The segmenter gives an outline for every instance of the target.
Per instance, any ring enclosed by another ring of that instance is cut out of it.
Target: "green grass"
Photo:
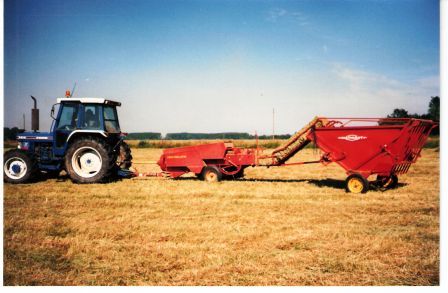
[[[430,149],[439,148],[440,146],[440,137],[438,136],[430,136],[426,142],[424,146],[424,148]]]

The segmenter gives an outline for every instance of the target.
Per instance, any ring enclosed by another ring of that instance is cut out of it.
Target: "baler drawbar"
[[[377,175],[376,183],[384,188],[391,188],[397,185],[398,179],[397,175],[406,173],[409,169],[410,165],[416,161],[431,131],[437,124],[430,120],[404,118],[400,119],[390,118],[333,118],[315,117],[312,121],[296,133],[284,144],[267,154],[259,148],[251,149],[235,148],[232,143],[222,142],[175,148],[165,149],[157,163],[165,174],[172,178],[176,178],[184,174],[192,172],[205,181],[219,181],[223,179],[236,179],[244,176],[244,169],[250,166],[278,166],[295,165],[311,163],[321,163],[325,165],[335,162],[345,169],[348,176],[346,182],[347,191],[358,193],[366,193],[369,187],[368,176]],[[291,163],[286,162],[311,142],[323,152],[319,161]]]

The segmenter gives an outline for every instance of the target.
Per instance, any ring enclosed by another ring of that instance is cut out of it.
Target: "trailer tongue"
[[[292,136],[286,143],[267,154],[259,149],[243,149],[234,147],[232,143],[223,142],[185,147],[165,149],[157,163],[166,175],[175,178],[190,172],[207,181],[218,181],[224,178],[238,178],[244,176],[244,169],[250,166],[279,166],[294,165],[319,162],[325,165],[335,162],[345,169],[347,174],[346,187],[347,191],[358,193],[365,193],[369,187],[368,176],[377,175],[377,183],[384,188],[394,187],[398,181],[397,175],[406,173],[409,169],[410,165],[416,161],[432,129],[437,125],[430,120],[412,119],[358,118],[331,118],[315,117],[312,121]],[[289,164],[286,162],[312,141],[323,153],[319,161],[293,163]]]

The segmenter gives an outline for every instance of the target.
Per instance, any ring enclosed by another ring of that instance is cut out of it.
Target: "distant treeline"
[[[158,140],[162,139],[162,137],[161,133],[151,132],[139,132],[135,133],[129,133],[126,137],[126,139],[133,140]]]
[[[255,139],[255,136],[247,133],[232,132],[216,133],[191,133],[184,132],[180,133],[167,133],[165,139],[170,140],[189,140],[206,139],[210,140],[215,139]],[[289,133],[282,135],[276,135],[275,138],[278,139],[286,139],[290,137]],[[261,135],[263,136],[259,136],[259,139],[272,139],[272,136]]]
[[[416,113],[412,114],[410,113],[406,110],[402,108],[398,108],[394,109],[392,113],[386,117],[391,118],[409,118],[426,119],[430,119],[434,121],[439,122],[440,120],[440,98],[437,96],[432,96],[428,105],[428,108],[427,113],[423,114],[418,114]]]
[[[170,140],[198,140],[203,139],[207,140],[220,139],[256,139],[255,135],[253,135],[246,133],[235,132],[213,133],[190,133],[186,132],[176,133],[169,133],[164,137],[162,137],[161,133],[151,132],[140,132],[136,133],[129,133],[125,139],[132,140],[159,140],[163,139]],[[280,135],[275,135],[275,139],[287,139],[292,135],[288,134],[284,134]],[[272,139],[272,136],[266,135],[262,135],[257,138],[262,139]]]
[[[415,114],[417,113],[412,114],[410,113],[406,110],[402,108],[398,108],[394,109],[392,113],[386,117],[391,118],[410,118],[425,119],[429,119],[438,122],[440,121],[440,98],[437,96],[432,96],[428,105],[428,108],[427,113],[423,114]],[[440,133],[440,129],[441,128],[437,127],[432,130],[431,135],[439,135]]]
[[[11,128],[5,127],[4,128],[4,140],[16,140],[16,137],[18,133],[21,133],[25,131],[16,127]]]

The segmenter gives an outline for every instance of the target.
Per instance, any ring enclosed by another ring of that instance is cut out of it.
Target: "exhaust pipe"
[[[31,96],[31,97],[34,101],[34,107],[35,108],[31,109],[31,128],[35,133],[38,129],[39,131],[39,109],[37,109],[37,101],[35,97]]]

